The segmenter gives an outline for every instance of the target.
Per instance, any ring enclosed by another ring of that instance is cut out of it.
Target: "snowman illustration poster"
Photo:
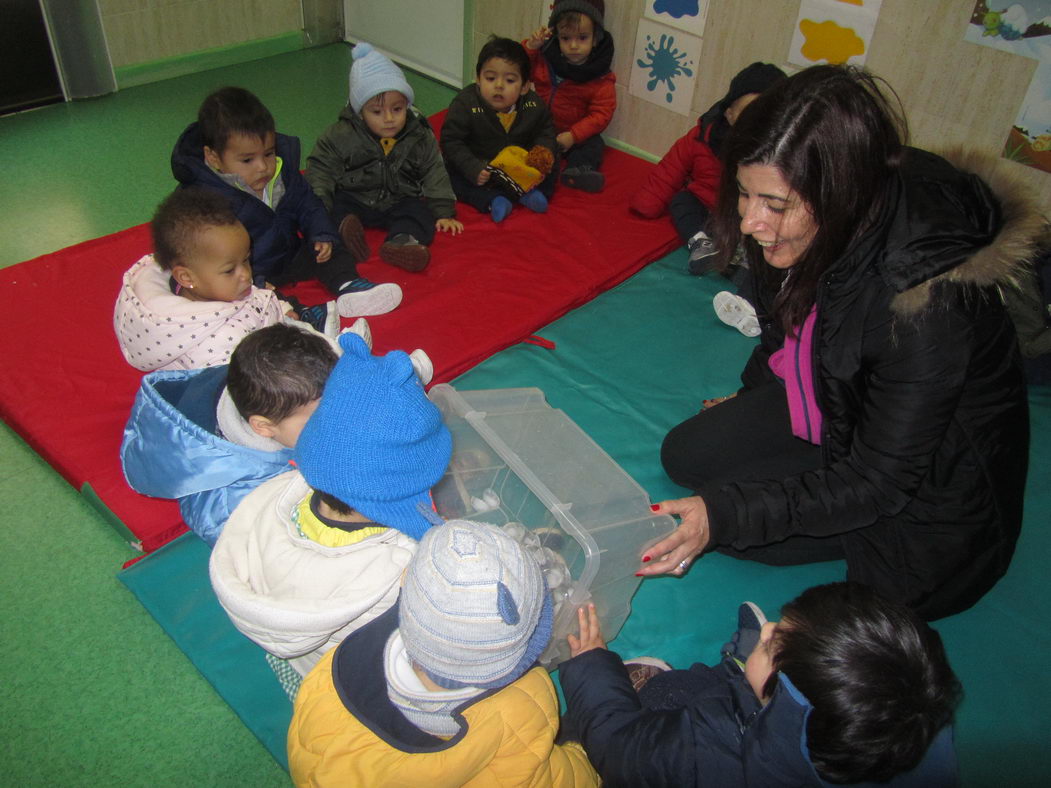
[[[1009,130],[1002,153],[1004,157],[1046,172],[1051,172],[1051,0],[1027,0],[1002,6],[979,0],[975,4],[964,38],[967,41],[1039,61],[1013,126]]]
[[[639,19],[629,85],[629,94],[683,115],[690,116],[702,40],[678,30],[654,23],[646,19]]]

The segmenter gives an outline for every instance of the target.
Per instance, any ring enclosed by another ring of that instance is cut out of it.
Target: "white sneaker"
[[[409,353],[410,361],[422,385],[427,386],[433,377],[433,365],[428,355],[421,349],[417,349]]]
[[[344,290],[337,300],[339,314],[344,317],[366,316],[383,314],[393,310],[399,305],[402,299],[402,289],[396,284],[392,283],[374,284],[367,288],[356,288],[352,290]]]
[[[351,326],[341,331],[340,334],[351,333],[359,335],[364,341],[371,352],[373,345],[373,340],[370,327],[365,318],[358,318]]]
[[[750,337],[757,337],[762,332],[753,306],[745,299],[727,291],[721,291],[713,297],[713,306],[717,316],[724,323],[739,330],[743,335]]]

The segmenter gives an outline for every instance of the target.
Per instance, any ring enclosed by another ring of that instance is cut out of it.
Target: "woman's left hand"
[[[677,529],[661,541],[649,548],[643,558],[643,565],[637,574],[643,576],[670,574],[681,576],[704,550],[710,538],[708,515],[704,500],[699,495],[685,498],[664,501],[656,505],[656,512],[680,517],[680,523]]]

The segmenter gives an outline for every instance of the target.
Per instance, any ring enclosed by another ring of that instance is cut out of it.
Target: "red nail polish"
[[[655,512],[659,511],[660,508],[659,504],[652,504],[650,508],[651,508],[651,510]]]
[[[635,573],[635,576],[638,577],[643,577],[646,576],[641,573]]]
[[[642,562],[648,562],[652,560],[650,556],[647,555],[642,557]]]

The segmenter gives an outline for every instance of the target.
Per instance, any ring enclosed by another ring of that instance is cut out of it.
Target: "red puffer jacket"
[[[573,135],[576,145],[601,132],[609,125],[617,105],[615,85],[616,78],[612,71],[587,82],[578,82],[567,79],[554,86],[549,65],[539,50],[531,50],[526,47],[531,63],[531,77],[535,90],[549,107],[558,134],[568,130]]]
[[[646,218],[656,218],[664,214],[672,197],[684,189],[689,189],[710,211],[715,208],[722,172],[722,164],[706,141],[698,140],[698,127],[694,126],[671,147],[651,173],[645,184],[630,199],[630,209]]]

